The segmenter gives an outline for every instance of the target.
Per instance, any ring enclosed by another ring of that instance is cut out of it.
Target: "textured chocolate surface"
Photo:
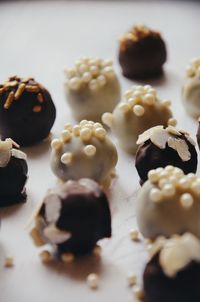
[[[11,138],[22,146],[26,146],[35,144],[47,137],[54,122],[56,114],[55,107],[48,91],[31,78],[26,81],[26,83],[23,83],[23,79],[14,77],[0,85],[0,134],[2,139]],[[26,85],[26,87],[17,97],[16,93],[20,85]],[[11,102],[9,101],[9,95]]]
[[[161,75],[163,71],[162,67],[165,62],[167,58],[167,54],[166,47],[165,43],[162,38],[159,34],[152,34],[142,37],[135,41],[133,40],[126,40],[124,43],[124,47],[120,47],[119,54],[119,60],[122,70],[124,76],[130,78],[141,79],[145,79],[155,77]]]
[[[192,301],[195,302],[200,301],[200,289],[199,285],[200,271],[200,264],[196,262],[192,261],[186,268],[178,273],[174,278],[170,278],[166,276],[163,272],[161,267],[159,263],[159,254],[157,254],[146,266],[143,277],[145,297],[144,301],[147,302],[188,302]]]
[[[88,179],[83,179],[91,187],[87,187],[79,182],[74,181],[70,181],[60,187],[55,194],[60,199],[61,205],[60,213],[55,226],[60,230],[71,233],[71,238],[64,242],[57,245],[58,251],[59,253],[70,252],[77,254],[82,254],[89,253],[95,246],[97,241],[106,237],[111,237],[111,216],[107,198],[106,196],[96,183]],[[41,215],[46,223],[47,223],[45,215],[45,203],[48,203],[48,194],[45,199],[39,215]]]
[[[195,147],[186,139],[183,134],[180,138],[186,141],[191,155],[191,159],[187,161],[183,161],[175,150],[171,148],[167,145],[165,149],[161,149],[155,145],[149,140],[139,146],[136,155],[136,160],[135,165],[139,175],[141,184],[142,184],[147,180],[147,176],[149,171],[160,167],[164,167],[168,165],[172,165],[181,169],[182,169],[185,174],[187,174],[191,172],[195,173],[197,168],[197,153]]]
[[[7,166],[2,168],[0,168],[0,207],[8,206],[22,202],[26,202],[26,193],[24,187],[27,179],[27,175],[28,169],[26,161],[23,159],[16,158],[12,156]]]

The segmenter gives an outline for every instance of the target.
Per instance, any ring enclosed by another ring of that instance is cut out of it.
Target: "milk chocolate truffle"
[[[90,178],[105,186],[109,184],[112,173],[116,165],[118,159],[116,147],[109,139],[106,131],[100,123],[95,123],[91,121],[84,120],[74,127],[70,124],[66,124],[60,138],[53,140],[51,144],[52,148],[51,159],[51,167],[55,175],[60,179],[64,181],[71,180],[77,180],[81,178]]]
[[[182,92],[183,103],[187,113],[194,117],[194,118],[198,118],[200,115],[200,101],[199,103],[200,97],[200,58],[197,58],[192,60],[186,71],[186,77]]]
[[[121,66],[123,74],[126,77],[136,79],[143,79],[150,78],[161,75],[163,71],[163,64],[165,63],[167,56],[166,46],[159,32],[152,30],[147,27],[143,25],[135,25],[130,32],[126,33],[120,38],[119,57],[119,62]]]
[[[124,100],[114,109],[113,113],[104,113],[102,117],[103,123],[110,127],[113,132],[116,136],[119,142],[120,146],[128,152],[135,154],[137,149],[136,142],[139,134],[152,127],[158,125],[162,125],[166,126],[169,124],[174,125],[176,124],[176,120],[172,118],[172,113],[170,109],[171,104],[169,100],[165,100],[161,101],[157,94],[156,90],[149,85],[143,86],[134,86],[130,89],[125,92],[124,96]]]
[[[160,238],[153,244],[151,258],[146,266],[143,277],[144,284],[145,302],[188,302],[192,301],[196,302],[200,301],[200,289],[199,285],[200,271],[200,240],[190,233],[187,233],[182,236],[175,236],[167,240],[163,238]]]
[[[96,182],[89,179],[81,179],[78,181],[69,181],[50,191],[45,197],[35,217],[35,225],[31,232],[32,237],[36,245],[40,246],[48,243],[56,248],[58,254],[71,253],[77,255],[88,253],[93,250],[98,240],[109,237],[111,237],[111,216],[107,198]]]
[[[49,93],[42,85],[38,83],[32,78],[22,78],[15,76],[13,76],[0,85],[0,135],[2,139],[9,137],[18,142],[20,145],[25,146],[32,145],[41,141],[47,137],[54,122],[56,113],[55,107]]]
[[[86,119],[96,121],[100,121],[103,113],[107,111],[112,111],[116,105],[120,100],[120,85],[116,74],[113,68],[112,61],[110,60],[106,60],[90,58],[81,58],[76,64],[74,68],[66,70],[66,77],[65,86],[66,90],[67,100],[71,108],[73,114],[76,120],[79,121]]]
[[[14,141],[10,139],[6,139],[5,141],[0,141],[0,207],[8,206],[22,202],[25,202],[27,197],[25,189],[25,185],[27,180],[27,175],[28,169],[26,159],[26,154],[19,150],[19,146]]]
[[[169,237],[174,234],[182,234],[185,232],[190,232],[199,238],[200,238],[200,225],[199,221],[200,213],[200,179],[192,173],[185,175],[181,169],[172,166],[168,166],[164,168],[159,168],[152,170],[148,173],[148,179],[139,191],[137,199],[136,210],[136,215],[140,231],[146,238],[154,239],[159,236]]]
[[[139,146],[136,155],[135,165],[137,170],[140,177],[141,184],[147,180],[149,171],[160,167],[164,167],[168,165],[172,165],[181,168],[185,174],[192,172],[196,173],[197,167],[197,153],[195,147],[195,143],[188,133],[184,131],[171,126],[165,128],[162,126],[157,126],[147,130],[139,136],[137,143]]]

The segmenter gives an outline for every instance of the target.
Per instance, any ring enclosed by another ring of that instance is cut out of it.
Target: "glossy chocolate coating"
[[[70,232],[71,234],[71,238],[64,242],[57,245],[58,253],[63,254],[61,253],[70,252],[76,254],[85,254],[91,252],[95,246],[97,241],[106,237],[111,237],[111,216],[107,198],[105,194],[94,181],[88,179],[84,179],[84,184],[79,181],[70,181],[62,185],[57,191],[56,196],[60,199],[61,205],[60,214],[55,226],[60,230]],[[48,224],[45,215],[45,205],[44,203],[38,216],[43,216],[44,221]],[[48,194],[44,201],[44,202],[48,202]]]
[[[128,78],[139,79],[143,79],[152,78],[161,75],[163,71],[162,67],[165,62],[167,58],[167,54],[166,47],[165,43],[160,35],[152,32],[150,34],[144,37],[139,37],[137,41],[129,40],[124,41],[124,47],[120,46],[119,55],[119,60],[122,70],[124,76]]]
[[[41,141],[47,137],[54,122],[56,114],[56,110],[50,95],[46,89],[42,87],[40,91],[42,95],[43,101],[39,102],[37,97],[37,93],[29,91],[25,89],[21,95],[18,99],[13,101],[9,108],[5,109],[5,104],[10,92],[16,92],[20,84],[22,84],[22,79],[18,78],[18,83],[15,87],[10,87],[1,94],[0,95],[0,131],[1,139],[11,138],[16,141],[22,146],[27,146],[32,145]],[[25,84],[32,86],[38,85],[37,81],[31,79]],[[39,112],[34,112],[34,107],[42,108]]]
[[[22,202],[25,202],[27,196],[24,187],[27,180],[27,176],[28,168],[26,161],[27,160],[17,158],[12,156],[9,162],[6,167],[0,167],[0,207],[8,206]]]
[[[148,172],[153,169],[170,165],[177,167],[183,170],[184,173],[187,174],[191,172],[195,173],[197,169],[197,153],[195,147],[188,141],[183,134],[180,138],[186,141],[191,155],[191,159],[187,161],[183,161],[175,150],[171,148],[167,145],[165,149],[161,149],[155,145],[149,140],[139,146],[136,154],[136,158],[135,165],[137,170],[140,177],[140,183],[143,184],[147,180]]]
[[[200,289],[199,285],[200,271],[200,263],[193,261],[183,270],[178,273],[174,278],[170,278],[164,274],[159,262],[159,254],[156,254],[152,259],[146,266],[143,277],[145,298],[143,302],[180,302],[189,302],[191,301],[196,302],[200,301]]]

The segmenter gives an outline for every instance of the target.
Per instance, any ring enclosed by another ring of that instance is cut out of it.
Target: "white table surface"
[[[182,106],[180,92],[186,65],[191,58],[200,55],[200,28],[199,23],[200,5],[194,2],[168,1],[153,2],[149,1],[128,2],[124,1],[90,1],[35,1],[11,2],[0,2],[0,82],[13,74],[24,76],[33,76],[50,90],[57,107],[57,118],[53,130],[54,136],[58,135],[66,122],[73,121],[65,101],[63,90],[63,67],[72,66],[75,60],[84,55],[98,56],[104,58],[111,58],[115,60],[115,66],[120,78],[123,92],[133,83],[120,75],[120,69],[117,61],[118,37],[136,23],[144,23],[162,32],[168,46],[168,61],[165,67],[165,78],[146,83],[155,85],[162,99],[167,98],[172,100],[173,108],[180,127],[190,131],[194,138],[198,124],[187,116]],[[35,206],[42,198],[48,188],[54,186],[56,179],[49,169],[49,148],[43,144],[33,148],[27,149],[29,169],[29,180],[27,186],[28,200],[25,205],[0,211],[2,226],[0,233],[1,260],[4,254],[14,257],[15,266],[10,269],[0,268],[0,301],[5,302],[67,302],[76,302],[80,301],[89,302],[126,302],[134,295],[127,285],[126,278],[128,271],[133,271],[141,276],[147,256],[143,244],[133,243],[129,237],[129,229],[135,227],[135,203],[137,191],[139,187],[137,174],[134,167],[134,158],[126,154],[119,148],[119,162],[117,166],[117,176],[113,183],[110,193],[110,202],[112,213],[113,236],[111,240],[103,240],[101,244],[103,248],[102,260],[98,261],[91,257],[80,259],[67,267],[47,266],[42,265],[38,257],[39,249],[35,248],[26,231],[25,226]],[[100,276],[100,288],[96,291],[91,291],[87,286],[85,281],[87,274],[96,271]]]

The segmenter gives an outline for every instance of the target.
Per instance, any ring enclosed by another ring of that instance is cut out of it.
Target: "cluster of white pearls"
[[[66,82],[65,82],[68,88],[72,90],[78,90],[82,87],[87,85],[88,86],[90,90],[94,91],[104,86],[105,86],[109,79],[111,79],[116,76],[113,68],[113,64],[111,60],[103,60],[98,58],[94,59],[96,58],[85,57],[80,59],[76,62],[75,67],[70,69],[66,69],[65,72],[67,77]]]
[[[119,103],[119,108],[126,114],[127,112],[132,111],[136,116],[140,117],[144,115],[146,106],[156,106],[156,103],[159,101],[157,97],[157,93],[156,90],[149,85],[142,86],[138,85],[139,86],[133,86],[128,90],[126,91],[124,95],[125,101],[123,101],[120,105]],[[164,100],[162,103],[164,106],[169,107],[172,103],[168,100]]]
[[[63,146],[64,144],[68,143],[73,139],[71,138],[76,137],[79,139],[84,143],[83,148],[83,152],[84,152],[86,156],[91,157],[95,155],[96,153],[96,147],[92,144],[91,143],[92,138],[95,138],[103,142],[105,140],[107,133],[105,129],[103,127],[101,123],[96,122],[96,123],[92,121],[83,120],[77,125],[73,126],[69,123],[64,126],[64,129],[61,134],[61,138],[52,140],[51,145],[52,149],[56,150],[60,150]],[[72,152],[65,152],[61,157],[61,161],[62,163],[67,165],[71,164],[72,160],[73,160],[73,156]]]
[[[135,42],[142,38],[147,36],[151,34],[152,32],[147,26],[140,24],[142,25],[137,25],[132,28],[132,31],[124,33],[120,38],[119,40],[122,42],[125,42],[126,40],[130,40]]]
[[[196,77],[194,76],[200,77],[200,58],[194,58],[187,67],[186,70],[187,76],[190,77]]]
[[[200,180],[194,173],[190,173],[185,175],[181,169],[169,165],[164,168],[158,168],[154,170],[149,171],[148,176],[149,181],[153,184],[157,186],[151,189],[150,194],[150,199],[154,202],[158,203],[164,201],[166,198],[175,196],[177,192],[180,196],[180,204],[186,209],[190,208],[194,202],[194,195],[200,196]]]

